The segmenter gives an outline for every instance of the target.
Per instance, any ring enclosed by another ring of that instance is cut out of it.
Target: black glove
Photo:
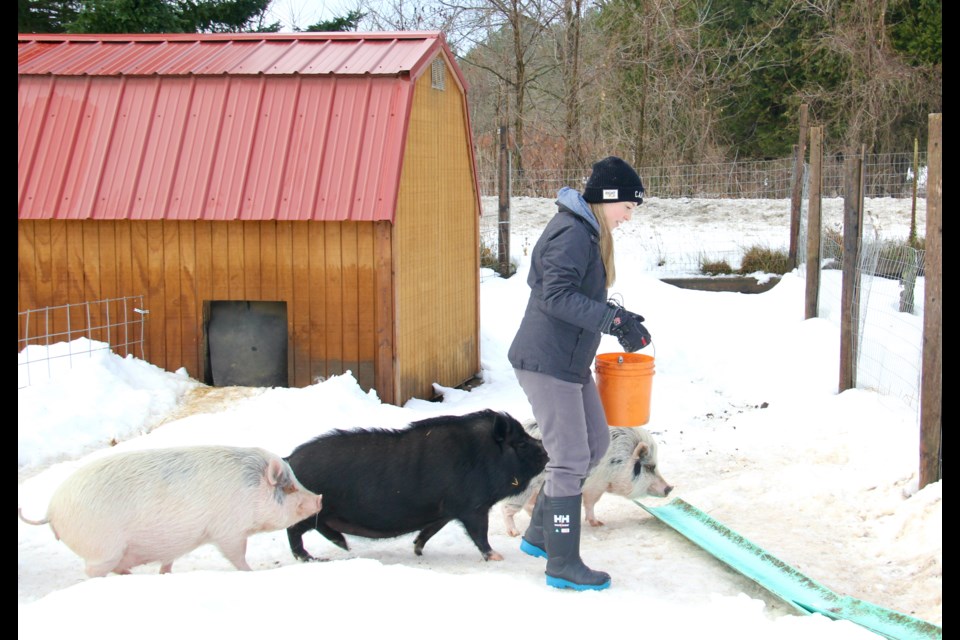
[[[632,353],[649,345],[651,341],[651,335],[642,323],[644,321],[644,317],[629,311],[621,307],[616,307],[606,332],[616,337],[625,351]]]

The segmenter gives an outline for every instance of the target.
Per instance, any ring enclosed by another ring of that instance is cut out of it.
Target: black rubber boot
[[[580,557],[581,511],[582,495],[556,498],[547,496],[544,508],[544,528],[547,554],[546,577],[547,585],[559,588],[569,588],[577,590],[600,590],[608,588],[611,584],[611,579],[608,573],[592,570],[583,563]]]
[[[542,485],[534,505],[531,515],[531,520],[529,525],[522,537],[520,549],[527,554],[535,557],[546,558],[547,556],[543,522],[543,505],[546,499],[544,489]]]

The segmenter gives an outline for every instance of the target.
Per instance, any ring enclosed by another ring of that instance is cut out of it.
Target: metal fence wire
[[[54,370],[62,365],[70,368],[77,359],[90,359],[95,352],[111,351],[123,357],[130,355],[144,359],[145,316],[148,312],[143,309],[143,295],[52,306],[18,312],[18,389],[49,378]]]
[[[760,161],[744,161],[667,166],[642,166],[637,169],[644,182],[647,196],[665,198],[748,198],[771,199],[790,198],[795,164],[791,157]],[[926,153],[918,153],[915,170],[912,152],[864,155],[865,175],[869,176],[865,183],[864,197],[910,197],[917,188],[917,197],[926,195],[925,169]],[[561,187],[583,188],[589,175],[565,173],[559,169],[526,169],[522,171],[512,168],[510,179],[511,196],[554,197]],[[825,154],[822,166],[823,197],[843,197],[843,153]],[[482,196],[498,195],[498,163],[478,159],[478,177]]]
[[[857,314],[857,342],[855,350],[855,386],[898,398],[919,411],[922,363],[925,252],[902,241],[885,238],[865,217],[860,249],[853,300]],[[840,269],[843,259],[842,230],[832,230],[821,233],[821,267],[827,272]],[[820,300],[840,300],[842,283],[839,277],[821,277],[818,296]],[[806,227],[809,200],[804,186],[801,216],[801,232],[798,256],[806,256]]]
[[[856,296],[860,311],[857,356],[856,386],[898,397],[912,407],[919,408],[922,364],[923,312],[923,268],[924,252],[886,242],[873,241],[864,243],[861,249],[860,271],[861,275]]]

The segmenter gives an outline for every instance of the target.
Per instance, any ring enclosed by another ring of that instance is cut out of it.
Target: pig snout
[[[658,472],[654,471],[650,484],[647,490],[648,495],[658,497],[667,497],[673,489]]]
[[[280,506],[277,519],[270,521],[270,529],[285,529],[301,521],[316,515],[322,510],[322,496],[301,488],[285,494],[283,502]]]
[[[277,528],[286,528],[304,519],[315,515],[322,510],[322,496],[305,489],[299,489],[287,494],[285,504],[285,516],[281,524]]]
[[[284,529],[296,523],[319,513],[322,509],[322,495],[313,492],[305,488],[297,479],[290,465],[284,460],[277,458],[272,458],[269,463],[265,479],[268,485],[273,487],[274,502],[280,507],[278,511],[273,511],[270,520],[270,526],[274,529]]]

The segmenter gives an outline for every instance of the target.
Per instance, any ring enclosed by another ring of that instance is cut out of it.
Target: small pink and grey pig
[[[84,560],[88,577],[130,573],[130,568],[154,562],[162,563],[160,573],[169,573],[175,560],[206,543],[214,544],[238,570],[250,570],[245,557],[248,536],[258,533],[284,529],[321,511],[322,497],[302,487],[287,462],[265,449],[222,446],[192,446],[124,452],[100,458],[76,470],[54,491],[44,520],[34,521],[19,515],[26,522],[37,525],[49,523],[56,537]]]

